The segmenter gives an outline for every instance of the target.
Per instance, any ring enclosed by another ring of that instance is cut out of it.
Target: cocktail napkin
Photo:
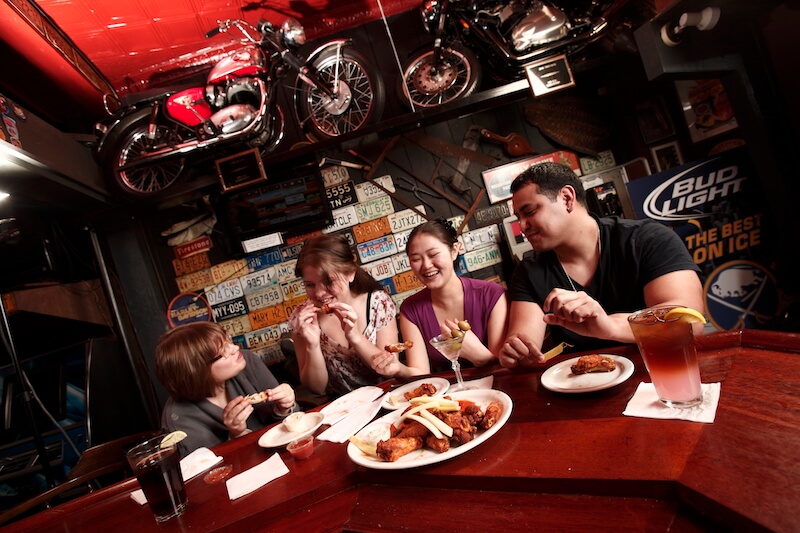
[[[195,450],[180,461],[181,471],[183,480],[187,481],[216,464],[222,461],[222,457],[216,455],[208,448],[203,447]],[[146,497],[141,489],[131,492],[131,498],[142,506],[147,502]]]
[[[271,481],[288,473],[288,468],[276,452],[271,457],[260,464],[245,471],[227,480],[226,483],[229,498],[233,500],[246,495],[258,489]]]
[[[384,392],[381,388],[373,386],[365,386],[354,390],[338,398],[319,411],[324,415],[323,424],[334,425],[349,416],[361,407],[366,404],[372,403],[378,397],[383,396]]]
[[[493,385],[493,376],[491,375],[485,377],[465,382],[465,386],[475,389],[491,389]]]
[[[353,435],[359,431],[373,419],[380,409],[383,399],[382,395],[370,403],[363,404],[345,418],[336,424],[332,426],[315,438],[322,440],[340,443],[345,442]]]
[[[652,383],[641,382],[622,415],[648,418],[671,419],[676,419],[707,423],[713,423],[720,396],[720,383],[700,384],[703,395],[703,401],[700,405],[689,408],[672,408],[665,405],[660,401]]]

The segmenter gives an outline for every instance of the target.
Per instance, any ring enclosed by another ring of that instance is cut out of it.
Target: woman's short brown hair
[[[211,374],[210,366],[213,359],[222,352],[228,339],[226,332],[218,324],[211,322],[196,322],[178,326],[162,335],[156,348],[156,373],[159,380],[176,401],[197,401],[212,396],[217,385]]]

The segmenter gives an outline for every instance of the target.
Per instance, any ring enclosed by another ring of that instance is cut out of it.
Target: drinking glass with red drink
[[[692,323],[704,321],[702,315],[692,309],[676,306],[661,306],[638,311],[629,316],[628,320],[647,369],[660,400],[669,407],[691,407],[702,403],[701,382]]]

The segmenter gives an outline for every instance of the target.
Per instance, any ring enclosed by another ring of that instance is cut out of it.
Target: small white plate
[[[383,389],[373,386],[365,386],[354,390],[338,398],[319,411],[325,415],[324,424],[333,425],[361,406],[367,403],[371,403],[384,393]]]
[[[292,432],[288,431],[283,423],[280,423],[263,434],[258,441],[259,446],[266,448],[271,448],[280,447],[290,443],[295,440],[305,436],[311,434],[322,425],[325,416],[319,412],[306,413],[304,418],[308,418],[311,425],[308,429]]]
[[[616,363],[616,369],[609,372],[599,372],[574,375],[570,367],[578,361],[578,357],[561,362],[547,369],[541,376],[542,385],[550,391],[568,393],[581,393],[597,391],[609,388],[624,382],[634,373],[634,364],[628,359],[621,356],[609,354],[598,354],[612,358]]]
[[[404,394],[413,390],[425,383],[429,383],[435,387],[437,391],[431,396],[436,397],[444,395],[450,387],[450,382],[446,379],[438,377],[432,377],[415,381],[404,385],[388,392],[384,397],[381,407],[388,410],[394,410],[407,407],[410,403],[405,399]],[[392,398],[397,402],[392,404]]]

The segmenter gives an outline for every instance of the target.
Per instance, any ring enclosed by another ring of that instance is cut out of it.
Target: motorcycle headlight
[[[438,20],[441,7],[438,0],[424,0],[420,6],[420,11],[422,18],[423,24],[427,31],[432,34],[435,34],[438,24]]]
[[[284,40],[288,46],[298,47],[306,43],[304,28],[297,19],[289,18],[282,24],[282,31],[284,38]]]

